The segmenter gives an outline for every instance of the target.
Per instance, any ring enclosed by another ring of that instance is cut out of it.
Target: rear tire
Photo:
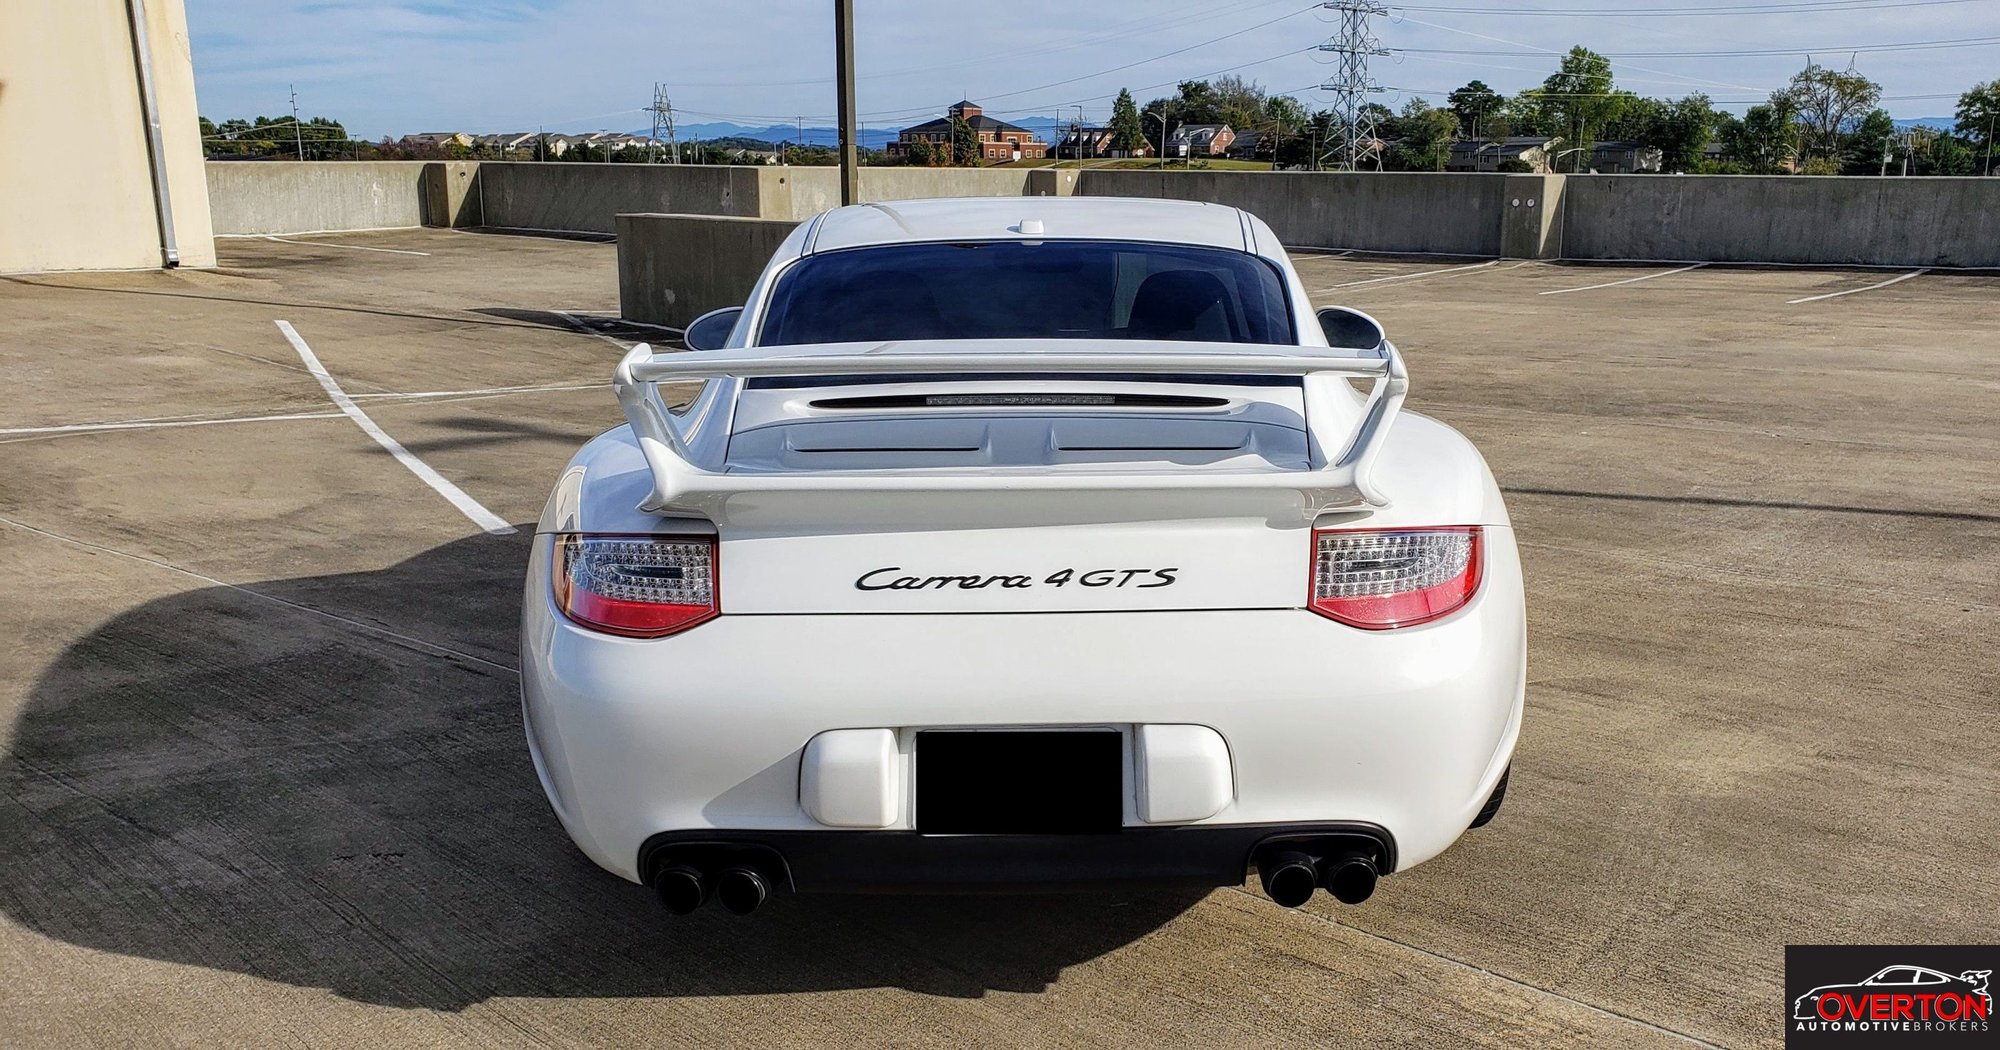
[[[1511,771],[1511,765],[1503,773],[1491,795],[1471,824],[1469,828],[1479,828],[1487,825],[1495,818],[1504,800]]]

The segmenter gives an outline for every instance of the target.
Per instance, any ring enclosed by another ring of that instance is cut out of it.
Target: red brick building
[[[979,105],[963,100],[949,108],[947,116],[901,130],[897,141],[886,144],[886,152],[891,156],[905,156],[916,142],[927,142],[937,149],[950,149],[954,119],[964,119],[978,136],[983,157],[987,162],[1003,162],[1018,159],[1039,159],[1046,156],[1048,147],[1028,129],[984,115]]]

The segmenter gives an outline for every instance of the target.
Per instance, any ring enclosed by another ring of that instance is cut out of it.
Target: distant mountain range
[[[830,147],[838,144],[838,130],[829,126],[805,126],[802,131],[798,124],[776,124],[765,126],[747,126],[727,121],[677,125],[677,136],[684,141],[736,137],[760,140],[771,143],[797,143]],[[900,128],[922,123],[923,117],[899,123],[893,129],[863,125],[858,144],[867,149],[879,149],[896,138]],[[1025,119],[1013,122],[1036,133],[1046,141],[1052,141],[1051,130],[1059,125],[1054,120],[1045,117]],[[635,135],[651,135],[651,127],[632,130]]]
[[[1915,127],[1922,127],[1945,131],[1952,131],[1956,126],[1956,119],[1952,117],[1933,116],[1908,119],[1897,119],[1892,122],[1898,130],[1905,130]]]

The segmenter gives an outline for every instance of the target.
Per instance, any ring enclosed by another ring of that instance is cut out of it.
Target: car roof
[[[1239,209],[1202,202],[1126,198],[1042,196],[925,199],[880,202],[837,208],[822,214],[807,241],[805,254],[866,246],[921,242],[991,240],[1125,240],[1251,250],[1246,219]]]

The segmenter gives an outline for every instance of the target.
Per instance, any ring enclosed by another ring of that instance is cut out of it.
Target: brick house
[[[1176,128],[1168,140],[1167,155],[1174,157],[1204,157],[1225,155],[1236,137],[1235,131],[1226,124],[1186,124]]]
[[[950,148],[954,119],[964,119],[978,136],[983,159],[990,162],[1003,162],[1018,159],[1040,159],[1047,155],[1048,147],[1028,129],[984,115],[980,106],[963,100],[949,108],[947,117],[935,119],[901,130],[896,141],[886,144],[886,152],[893,157],[906,156],[914,142],[928,142],[935,148]]]

